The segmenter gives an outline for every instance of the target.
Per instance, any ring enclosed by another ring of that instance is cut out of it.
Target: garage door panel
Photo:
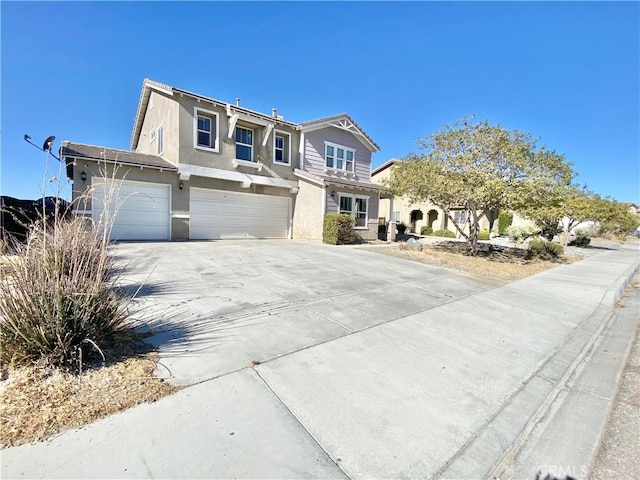
[[[262,195],[219,191],[193,188],[191,192],[190,209],[190,238],[195,239],[254,238],[288,238],[291,202],[290,198]]]
[[[100,179],[94,179],[93,184],[94,189],[92,210],[94,221],[100,223],[100,217],[105,210],[103,206],[107,200],[109,215],[112,219],[110,238],[116,240],[168,240],[170,236],[170,185],[123,181],[117,181],[117,187],[107,190],[109,198],[105,198],[105,183]]]

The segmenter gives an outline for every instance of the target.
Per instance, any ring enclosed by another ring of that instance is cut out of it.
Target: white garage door
[[[98,224],[104,223],[104,205],[108,202],[108,215],[112,220],[110,237],[114,240],[170,240],[170,185],[127,181],[115,181],[115,188],[105,188],[104,179],[94,178],[92,184],[94,188],[92,200],[92,214],[94,221]]]
[[[289,229],[291,198],[256,194],[240,193],[206,189],[190,188],[190,239],[254,238],[287,238]]]

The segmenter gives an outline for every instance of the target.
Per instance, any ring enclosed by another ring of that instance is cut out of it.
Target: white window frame
[[[466,210],[453,210],[451,215],[454,221],[462,228],[467,224],[469,217],[468,213],[470,213]],[[465,221],[460,221],[463,216],[464,220]]]
[[[213,111],[204,109],[196,106],[194,109],[193,132],[194,130],[193,141],[194,148],[200,150],[219,153],[219,139],[220,138],[219,131],[219,114]],[[210,134],[213,145],[207,147],[198,144],[198,116],[206,117],[211,120],[212,128],[215,123],[215,136],[213,131]]]
[[[352,211],[348,213],[355,219],[353,220],[357,222],[357,204],[356,199],[363,199],[366,201],[365,220],[365,226],[359,226],[355,225],[353,229],[360,230],[368,230],[368,218],[370,202],[370,196],[356,194],[352,194],[338,193],[337,209],[338,213],[347,213],[345,212],[341,212],[340,204],[343,197],[352,199],[351,204]]]
[[[399,211],[393,211],[392,214],[392,221],[396,223],[400,223],[401,219],[401,212]]]
[[[163,154],[164,152],[164,127],[162,123],[161,125],[157,127],[157,155],[159,156]]]
[[[330,142],[325,141],[325,153],[324,151],[325,168],[331,170],[348,172],[353,173],[355,172],[356,156],[356,150],[352,148]],[[338,157],[337,152],[338,148],[344,150],[343,165],[342,169],[337,167],[337,161]],[[328,147],[332,147],[334,149],[333,162],[333,166],[328,166],[327,163],[328,152],[327,154]],[[351,152],[353,156],[352,165],[351,169],[346,169],[347,161],[347,152]]]
[[[254,151],[255,137],[255,133],[254,129],[249,128],[242,125],[236,125],[234,132],[234,141],[235,146],[239,145],[247,147],[250,147],[251,156],[251,160],[241,159],[237,158],[237,155],[234,154],[236,160],[254,162]],[[246,130],[251,132],[252,144],[247,144],[236,141],[238,129]]]
[[[337,210],[339,214],[346,214],[353,215],[354,201],[353,195],[347,194],[338,194]],[[351,201],[351,209],[348,211],[343,211],[341,208],[342,198],[349,198]]]
[[[273,137],[273,163],[281,165],[291,165],[291,134],[280,130],[275,130]],[[276,161],[276,137],[283,137],[285,140],[283,155],[283,161]]]

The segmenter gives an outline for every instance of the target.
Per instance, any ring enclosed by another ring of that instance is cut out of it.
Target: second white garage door
[[[264,195],[195,188],[190,188],[190,239],[270,238],[288,238],[291,207],[291,198],[284,197]]]

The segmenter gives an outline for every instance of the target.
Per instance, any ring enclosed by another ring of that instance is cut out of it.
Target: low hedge
[[[354,228],[354,220],[352,216],[347,214],[326,214],[324,218],[323,229],[323,242],[329,244],[338,245],[355,243],[356,239]]]
[[[422,226],[420,232],[420,234],[424,236],[431,235],[432,235],[433,231],[433,228],[426,226]]]
[[[435,230],[431,235],[433,236],[440,237],[455,238],[455,233],[449,230]]]

